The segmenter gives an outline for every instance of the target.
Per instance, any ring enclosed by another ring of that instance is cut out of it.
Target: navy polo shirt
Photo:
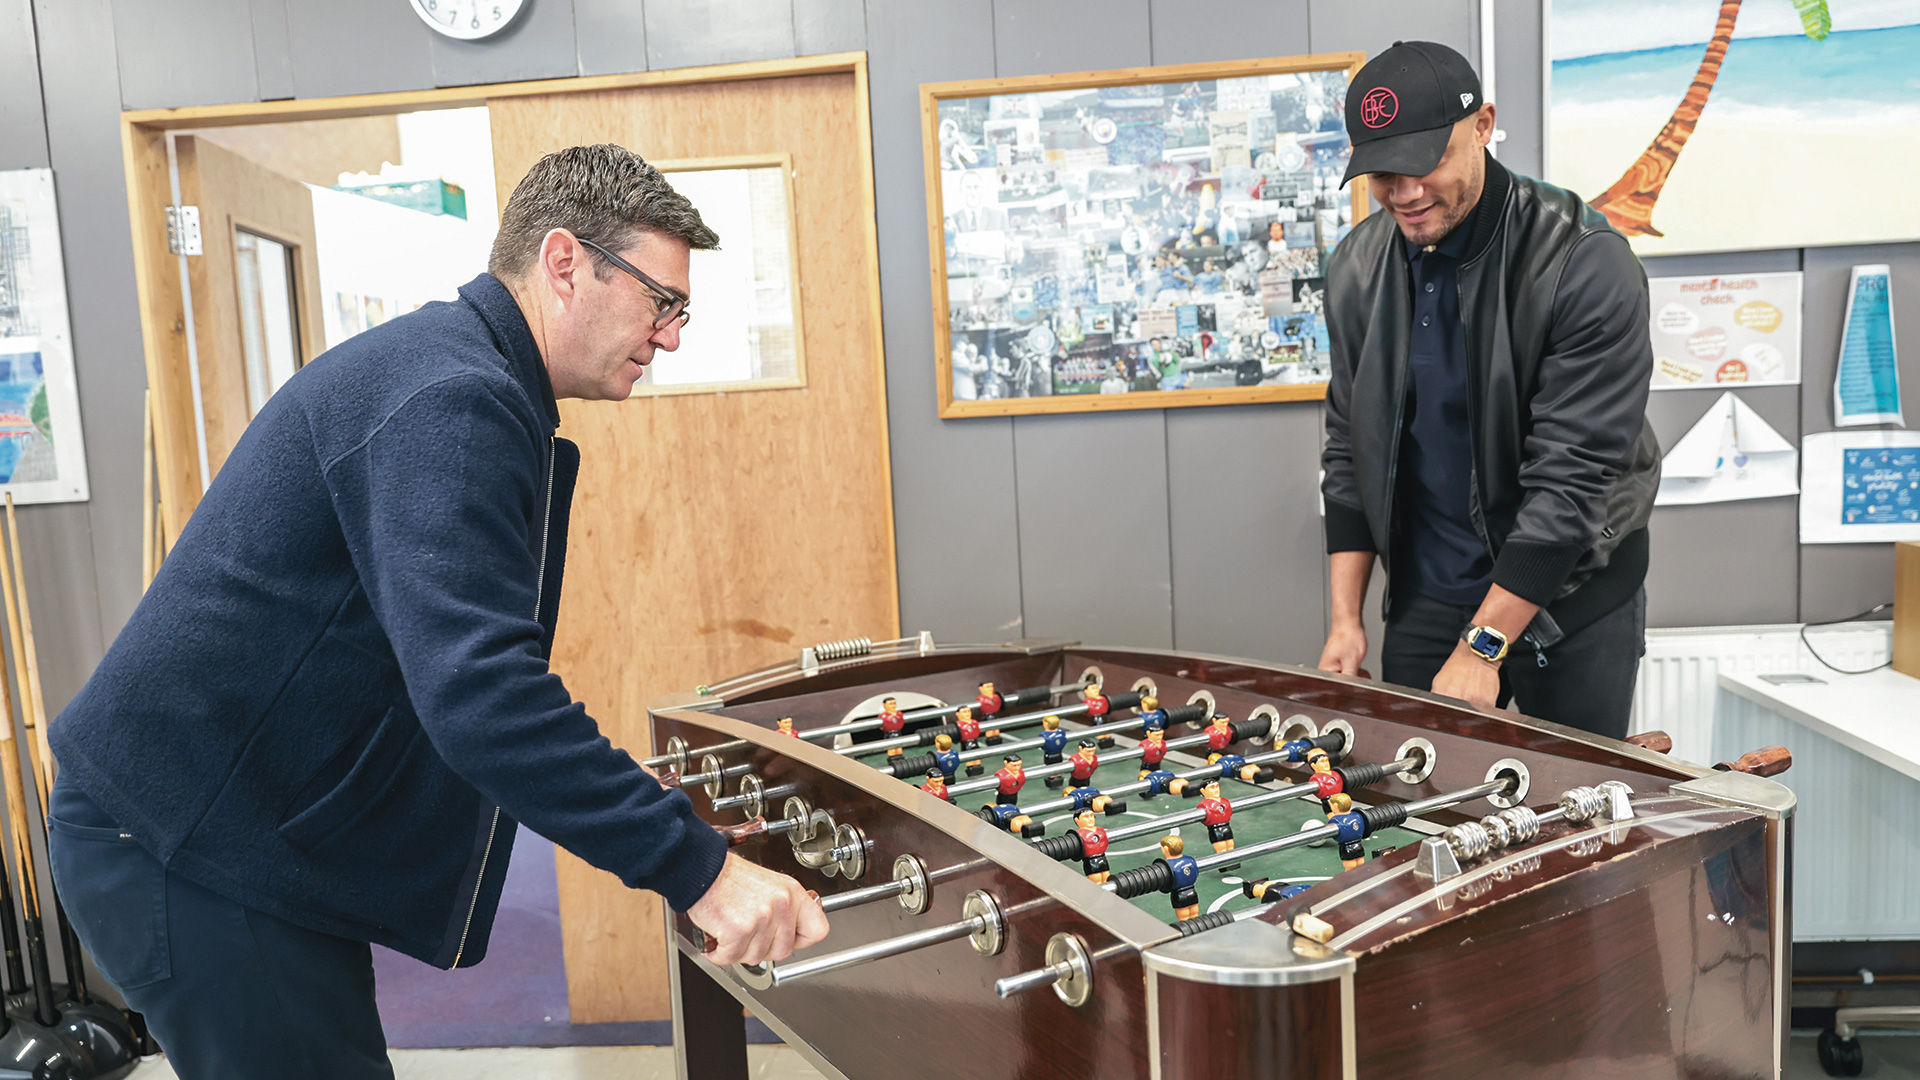
[[[1471,519],[1472,458],[1467,359],[1456,274],[1471,240],[1479,206],[1441,242],[1428,249],[1408,242],[1413,302],[1399,487],[1401,542],[1397,544],[1396,593],[1403,590],[1449,604],[1479,605],[1492,582],[1493,558]]]

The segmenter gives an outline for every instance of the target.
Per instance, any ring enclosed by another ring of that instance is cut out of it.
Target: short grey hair
[[[542,156],[519,182],[506,204],[490,256],[488,269],[496,278],[521,279],[535,264],[545,235],[557,227],[616,251],[631,244],[638,233],[649,232],[684,240],[692,250],[713,250],[720,242],[688,199],[676,192],[658,169],[627,148],[611,144],[571,147]],[[614,269],[604,259],[595,259],[596,276],[604,280]]]

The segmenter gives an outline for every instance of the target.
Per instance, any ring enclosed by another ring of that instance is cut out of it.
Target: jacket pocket
[[[388,709],[375,726],[360,756],[334,787],[280,826],[278,832],[290,845],[309,853],[360,820],[398,780],[417,740],[424,739],[424,731],[409,711],[398,707]]]

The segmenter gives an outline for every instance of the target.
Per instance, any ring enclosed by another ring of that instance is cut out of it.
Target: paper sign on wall
[[[1724,385],[1759,385],[1798,384],[1801,380],[1801,272],[1787,272],[1723,276],[1649,278],[1650,330],[1656,361],[1652,385],[1655,390]]]
[[[1796,449],[1732,392],[1725,392],[1664,458],[1656,505],[1682,505],[1788,496],[1798,493],[1796,478],[1798,455]]]
[[[1835,423],[1840,427],[1886,424],[1905,426],[1901,410],[1897,362],[1890,299],[1890,266],[1883,264],[1853,266],[1849,284],[1848,301],[1834,389]]]
[[[1804,440],[1800,532],[1801,543],[1848,543],[1920,540],[1920,432],[1885,431],[1831,432],[1810,435]]]

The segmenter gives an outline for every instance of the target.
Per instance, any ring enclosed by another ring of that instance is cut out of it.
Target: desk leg
[[[744,1014],[739,1002],[709,976],[691,959],[674,947],[673,995],[676,1069],[679,1080],[748,1080]]]

